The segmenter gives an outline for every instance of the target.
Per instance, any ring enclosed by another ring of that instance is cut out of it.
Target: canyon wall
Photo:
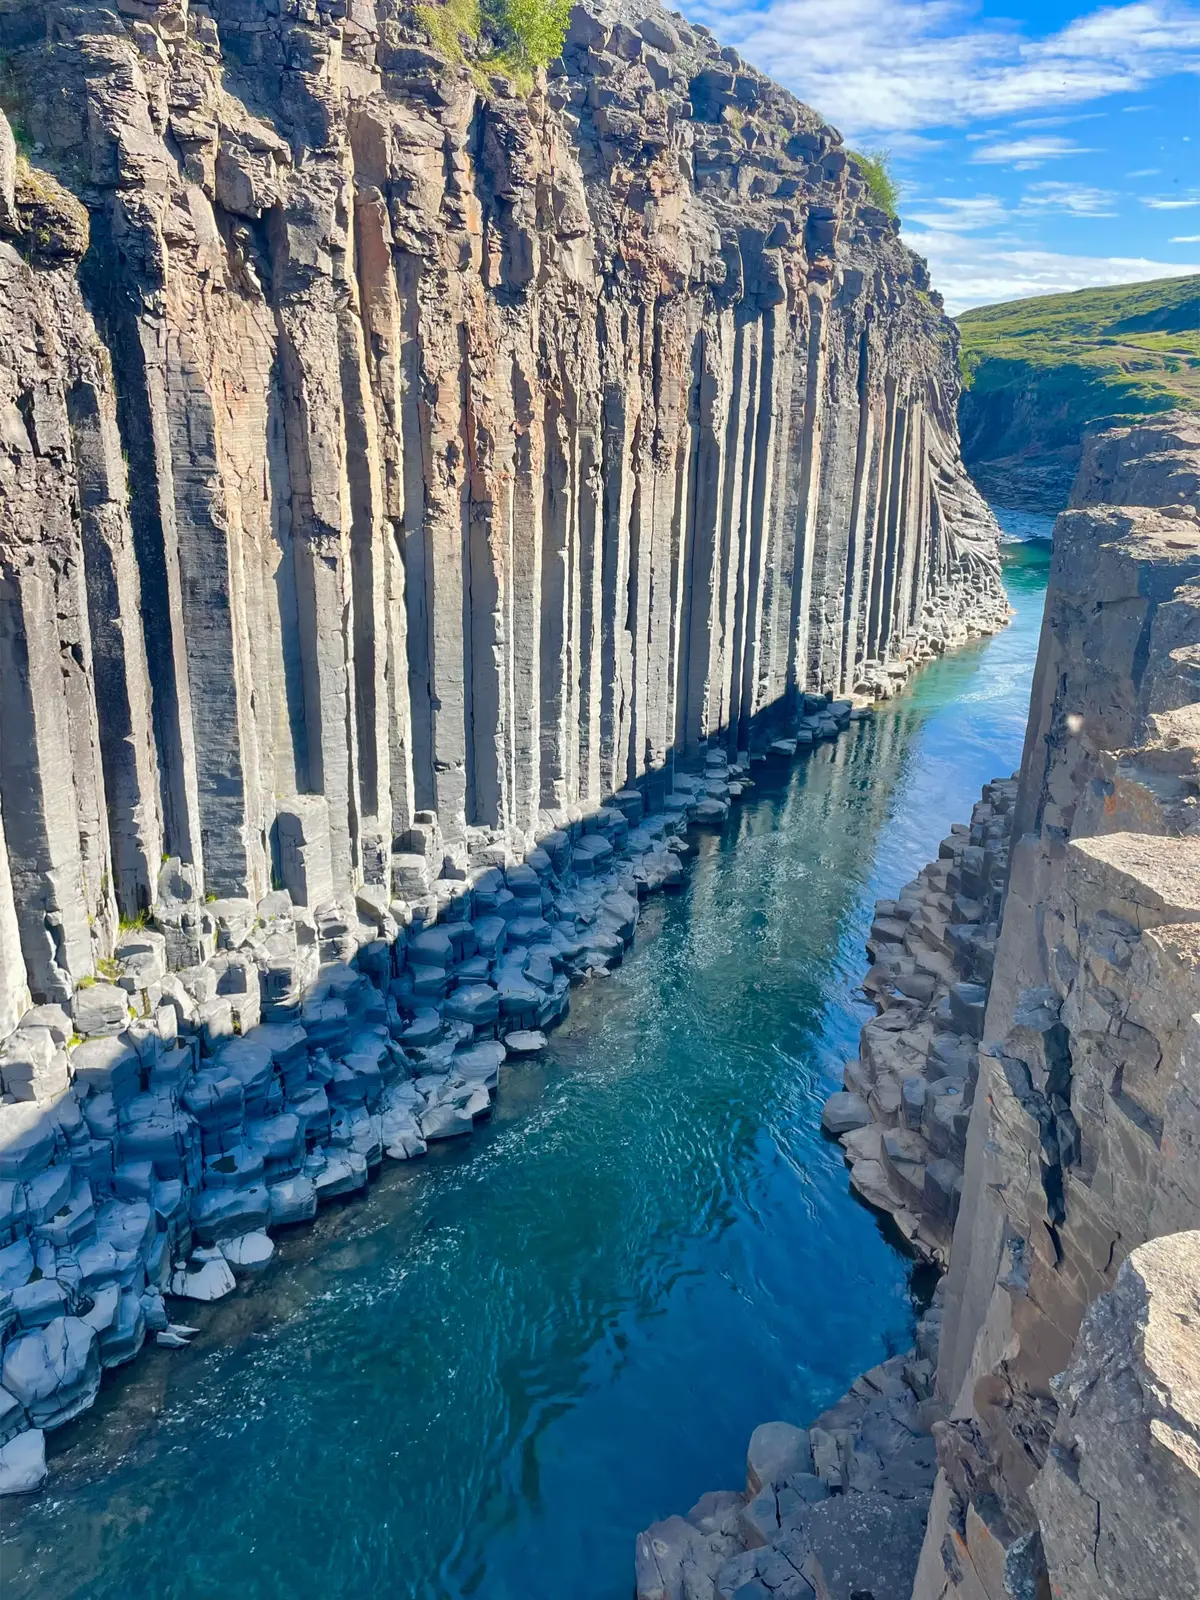
[[[832,129],[704,33],[650,6],[574,11],[564,55],[528,93],[430,45],[430,14],[390,0],[6,3],[0,7],[1,94],[20,140],[0,139],[0,686],[0,1028],[11,1028],[27,1001],[64,1003],[113,951],[119,925],[155,907],[163,859],[185,862],[197,897],[255,903],[275,887],[310,908],[372,885],[406,903],[532,843],[537,834],[704,746],[746,750],[774,715],[795,722],[804,691],[886,693],[921,657],[1004,620],[992,522],[957,458],[955,338],[920,262],[904,248]]]
[[[1195,1594],[1200,1568],[1200,1339],[1200,1235],[1200,1121],[1200,425],[1182,413],[1089,439],[1069,510],[1056,523],[1053,565],[1012,829],[1008,887],[983,1024],[962,1194],[947,1276],[937,1391],[950,1419],[938,1429],[939,1474],[915,1592],[920,1600],[1035,1594],[1039,1580],[1061,1597],[1153,1595],[1172,1600]]]

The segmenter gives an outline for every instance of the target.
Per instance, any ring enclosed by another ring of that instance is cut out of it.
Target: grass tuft
[[[860,152],[848,151],[850,158],[859,167],[861,175],[867,185],[872,202],[894,220],[898,221],[899,186],[892,174],[892,154],[887,148]]]
[[[436,50],[452,63],[470,71],[482,93],[490,93],[490,77],[497,75],[507,78],[520,95],[530,94],[538,71],[549,65],[562,52],[572,0],[483,0],[445,0],[441,4],[419,4],[415,11]]]

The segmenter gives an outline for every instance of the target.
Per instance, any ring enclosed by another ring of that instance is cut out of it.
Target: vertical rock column
[[[86,573],[89,623],[116,897],[119,910],[130,918],[151,907],[163,845],[149,675],[141,619],[141,582],[129,524],[124,464],[110,385],[105,372],[100,380],[82,379],[68,391],[67,400],[80,500],[80,521]]]

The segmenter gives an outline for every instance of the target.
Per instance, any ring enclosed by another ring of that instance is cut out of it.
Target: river
[[[4,1505],[3,1588],[7,1600],[231,1600],[358,1600],[372,1592],[412,1600],[628,1600],[635,1533],[715,1487],[739,1487],[750,1430],[775,1415],[802,1423],[840,1395],[859,1372],[909,1344],[923,1284],[885,1226],[851,1196],[839,1148],[821,1136],[818,1116],[869,1011],[854,996],[874,899],[897,890],[933,854],[952,821],[966,819],[983,781],[1018,766],[1048,563],[1046,544],[1011,544],[1006,578],[1017,615],[1007,632],[932,665],[884,711],[790,768],[755,768],[756,785],[720,835],[703,834],[685,893],[647,905],[635,949],[615,977],[579,991],[543,1063],[506,1069],[496,1113],[483,1133],[386,1172],[365,1200],[324,1211],[312,1227],[282,1239],[273,1265],[224,1304],[197,1312],[202,1331],[188,1351],[153,1350],[106,1382],[94,1412],[52,1439],[52,1478],[40,1498]]]

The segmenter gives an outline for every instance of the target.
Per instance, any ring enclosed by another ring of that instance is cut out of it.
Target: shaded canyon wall
[[[1200,1320],[1200,1122],[1200,426],[1178,414],[1088,440],[1069,510],[1056,522],[1054,558],[1012,831],[1009,882],[986,1010],[946,1292],[937,1389],[950,1418],[938,1431],[939,1475],[915,1591],[920,1600],[1036,1594],[1040,1582],[1064,1600],[1141,1595],[1184,1600],[1200,1580]]]

